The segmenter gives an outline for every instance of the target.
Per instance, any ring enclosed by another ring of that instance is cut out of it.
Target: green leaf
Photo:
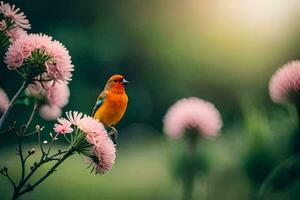
[[[24,96],[20,96],[16,101],[15,104],[17,104],[29,106],[33,104],[34,102],[35,101],[31,98],[25,95],[22,95]]]

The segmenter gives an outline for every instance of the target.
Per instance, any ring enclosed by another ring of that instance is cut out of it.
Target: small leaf
[[[16,100],[15,104],[25,105],[28,106],[32,104],[33,104],[33,99],[24,95],[22,96],[21,96]]]

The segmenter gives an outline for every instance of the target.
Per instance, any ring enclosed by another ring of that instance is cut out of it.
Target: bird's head
[[[106,84],[105,89],[116,92],[123,92],[125,87],[125,85],[129,83],[124,77],[123,75],[114,75],[110,77]]]

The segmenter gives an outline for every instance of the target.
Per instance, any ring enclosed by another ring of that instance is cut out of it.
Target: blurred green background
[[[208,158],[209,169],[197,180],[194,199],[228,200],[237,199],[246,200],[255,198],[259,188],[267,176],[276,165],[291,155],[297,118],[291,106],[285,107],[273,104],[268,96],[268,81],[275,70],[288,61],[299,58],[300,26],[300,2],[295,0],[229,0],[225,1],[199,0],[184,1],[176,0],[137,0],[115,1],[94,0],[78,1],[65,0],[37,1],[16,0],[8,2],[14,3],[27,15],[32,25],[30,32],[47,34],[62,42],[69,49],[75,68],[73,79],[70,83],[71,97],[68,105],[64,110],[76,110],[86,113],[90,113],[97,97],[109,76],[117,73],[124,74],[130,82],[127,88],[129,99],[128,109],[122,121],[116,126],[119,131],[119,139],[116,163],[113,170],[103,176],[95,176],[89,172],[81,157],[77,156],[67,161],[43,184],[22,199],[103,199],[107,200],[144,199],[181,199],[181,182],[173,176],[176,157],[184,145],[182,141],[177,142],[169,141],[162,132],[162,120],[167,108],[179,98],[197,96],[213,102],[221,112],[224,124],[220,137],[211,141],[201,141],[201,149]],[[300,188],[300,182],[296,180],[281,181],[280,177],[277,185],[269,189],[264,199],[297,199]],[[18,171],[18,161],[15,155],[15,139],[12,135],[0,136],[0,166],[5,165],[12,170]],[[11,97],[20,85],[20,80],[14,72],[1,65],[0,72],[0,87],[4,88]],[[25,121],[30,109],[18,104],[10,116],[10,121],[15,120],[20,124]],[[10,190],[5,179],[0,176],[0,199],[7,199],[10,194]],[[52,129],[54,122],[46,122],[36,116],[33,123],[47,126],[48,133]],[[292,176],[287,168],[281,172],[283,177]],[[27,141],[28,148],[34,146],[33,139]],[[46,133],[42,139],[50,138]]]

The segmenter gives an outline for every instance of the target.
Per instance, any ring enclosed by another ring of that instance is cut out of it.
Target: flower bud
[[[33,147],[32,149],[28,151],[29,156],[30,155],[33,155],[36,151],[35,147],[34,149]]]
[[[38,133],[41,129],[42,128],[38,125],[37,124],[35,128]]]
[[[5,172],[9,171],[8,170],[8,169],[5,165],[3,168],[4,173]]]

